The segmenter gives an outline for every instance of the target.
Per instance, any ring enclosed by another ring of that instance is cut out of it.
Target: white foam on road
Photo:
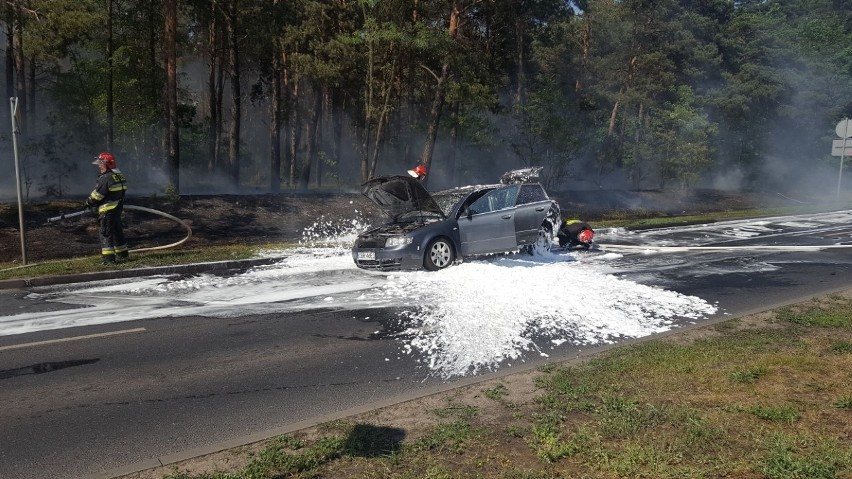
[[[409,307],[403,314],[413,321],[409,329],[401,335],[407,339],[406,349],[423,357],[430,369],[446,377],[468,374],[497,367],[502,361],[518,359],[527,351],[540,350],[540,343],[601,344],[617,338],[645,336],[670,329],[676,319],[689,318],[697,319],[716,312],[715,307],[698,298],[639,284],[597,271],[593,265],[564,261],[526,264],[505,260],[494,262],[474,262],[436,273],[417,272],[393,276],[376,294],[385,295]]]
[[[575,344],[605,343],[616,338],[645,336],[671,328],[676,319],[699,318],[716,311],[703,300],[622,279],[605,272],[608,262],[622,257],[615,254],[551,254],[535,257],[515,255],[464,263],[438,272],[371,273],[356,269],[348,252],[339,248],[300,249],[277,253],[290,255],[278,264],[254,268],[244,273],[227,277],[205,274],[175,281],[164,277],[139,279],[117,284],[97,283],[82,287],[67,287],[31,295],[31,299],[43,299],[84,307],[59,311],[0,316],[0,334],[7,335],[33,331],[163,317],[197,316],[226,317],[315,309],[361,309],[401,305],[400,317],[406,331],[398,337],[403,351],[414,355],[438,375],[449,377],[496,368],[502,361],[518,359],[532,350],[544,355],[540,344],[549,345],[570,341]]]

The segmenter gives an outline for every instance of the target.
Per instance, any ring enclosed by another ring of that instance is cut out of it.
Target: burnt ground
[[[358,193],[282,193],[277,195],[227,196],[183,196],[173,201],[163,197],[128,197],[127,204],[165,212],[186,222],[192,229],[192,238],[180,248],[195,249],[210,245],[255,244],[274,242],[294,242],[302,239],[304,230],[318,223],[350,222],[358,216],[372,222],[380,221],[385,217]],[[712,191],[697,191],[686,194],[675,192],[586,191],[552,194],[561,204],[564,217],[579,217],[589,221],[628,216],[632,214],[677,216],[712,211],[736,210],[762,206],[795,205],[794,200],[779,197]],[[47,218],[82,209],[79,201],[59,200],[55,201],[34,201],[25,205],[24,212],[28,262],[94,255],[100,250],[96,218],[88,215],[47,224]],[[145,212],[127,210],[124,215],[125,232],[131,249],[173,244],[185,236],[185,230],[173,221]],[[17,203],[0,203],[0,262],[21,261],[21,247]]]
[[[319,221],[350,220],[358,215],[372,217],[379,215],[360,194],[348,193],[322,194],[318,193],[241,196],[185,196],[176,201],[169,201],[164,198],[128,197],[125,204],[157,210],[178,218],[190,226],[193,236],[180,248],[193,249],[213,245],[248,244],[299,241],[304,230]],[[93,255],[100,251],[96,216],[88,214],[47,224],[48,218],[83,209],[78,201],[50,201],[46,202],[33,202],[24,206],[25,228],[28,262]],[[127,240],[131,249],[158,246],[177,242],[186,236],[185,229],[176,222],[148,212],[125,210],[123,218]],[[19,261],[22,257],[17,203],[2,203],[0,207],[0,262]]]

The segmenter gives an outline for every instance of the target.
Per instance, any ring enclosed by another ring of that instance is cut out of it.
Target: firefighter
[[[591,247],[594,231],[587,223],[578,219],[569,219],[564,222],[557,235],[560,247],[568,247],[568,249],[578,246],[588,250]]]
[[[427,175],[427,170],[425,166],[421,165],[417,165],[417,166],[410,170],[408,170],[408,174],[422,182]]]
[[[123,261],[128,259],[128,247],[125,240],[121,223],[121,218],[127,186],[124,174],[120,172],[116,166],[115,157],[110,153],[105,152],[99,154],[92,163],[98,166],[99,173],[95,188],[84,202],[84,206],[97,211],[101,244],[101,261],[105,264],[114,264],[117,260]]]

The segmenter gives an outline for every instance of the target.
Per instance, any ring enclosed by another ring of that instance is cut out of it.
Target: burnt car
[[[407,176],[388,176],[378,177],[363,184],[362,193],[389,215],[392,221],[359,234],[352,248],[352,256],[357,266],[366,269],[415,269],[440,270],[468,257],[522,250],[531,254],[540,251],[549,251],[560,222],[560,211],[557,202],[549,198],[541,184],[535,180],[540,167],[509,171],[502,176],[500,184],[468,186],[429,193],[418,180]]]

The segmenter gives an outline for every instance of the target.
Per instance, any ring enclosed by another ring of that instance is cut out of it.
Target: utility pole
[[[852,120],[845,118],[836,125],[836,132],[840,139],[834,139],[832,146],[832,156],[840,156],[840,166],[838,178],[837,193],[837,200],[839,203],[841,196],[841,189],[844,160],[844,156],[849,156],[847,153],[847,143],[852,135]]]
[[[10,97],[12,132],[12,137],[14,158],[17,196],[19,219],[19,225],[22,259],[22,265],[27,265],[26,246],[25,236],[26,237],[23,209],[22,194],[20,174],[20,166],[17,142],[17,137],[20,132],[18,124],[18,97]]]

